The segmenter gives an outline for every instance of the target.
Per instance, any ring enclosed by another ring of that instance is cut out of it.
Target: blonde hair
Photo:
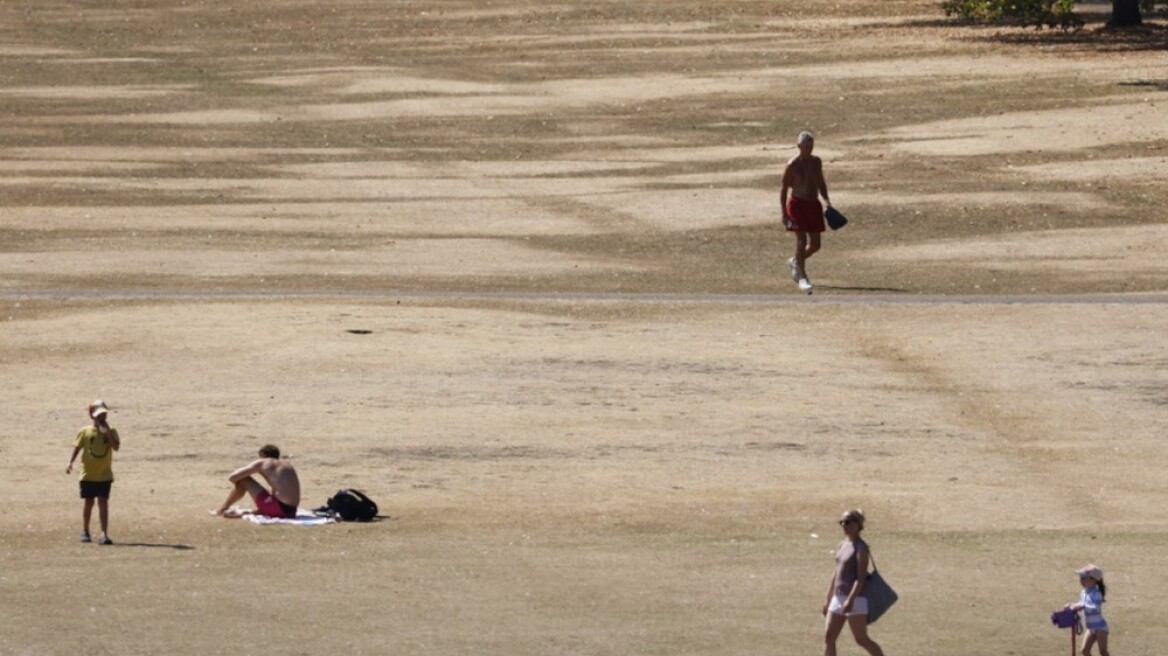
[[[865,518],[863,511],[859,509],[850,509],[845,514],[845,519],[854,520],[862,530],[864,528]]]

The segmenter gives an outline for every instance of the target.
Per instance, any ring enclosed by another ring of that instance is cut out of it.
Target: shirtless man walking
[[[229,477],[234,487],[221,507],[210,514],[225,517],[239,517],[253,512],[232,510],[232,505],[242,499],[245,495],[250,494],[257,507],[254,513],[275,518],[295,518],[300,500],[300,485],[297,473],[290,461],[280,459],[280,450],[275,445],[265,445],[259,451],[259,458],[251,463],[234,471]],[[270,486],[270,491],[254,478],[253,474],[259,474]]]
[[[780,198],[782,209],[783,224],[787,231],[795,233],[795,255],[787,260],[792,279],[797,283],[801,291],[810,294],[813,288],[806,274],[806,261],[821,247],[821,236],[824,231],[824,209],[819,200],[819,195],[830,207],[830,201],[820,158],[812,155],[814,137],[811,132],[805,131],[798,135],[797,144],[800,153],[788,162],[783,174]]]

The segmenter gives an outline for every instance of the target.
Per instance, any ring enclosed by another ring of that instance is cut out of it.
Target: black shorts
[[[80,497],[85,499],[96,498],[108,498],[110,495],[112,481],[100,482],[80,481]]]

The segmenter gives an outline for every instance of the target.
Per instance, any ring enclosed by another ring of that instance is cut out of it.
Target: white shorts
[[[859,596],[854,599],[851,611],[847,613],[846,616],[867,616],[869,611],[868,606],[868,599],[864,596]],[[847,594],[834,594],[828,609],[829,613],[837,615],[845,615],[843,611],[843,607],[847,599]]]

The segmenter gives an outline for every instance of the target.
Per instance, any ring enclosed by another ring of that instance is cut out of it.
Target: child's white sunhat
[[[1092,564],[1089,564],[1075,571],[1079,578],[1088,577],[1098,581],[1102,580],[1103,576],[1103,571],[1098,567]]]

